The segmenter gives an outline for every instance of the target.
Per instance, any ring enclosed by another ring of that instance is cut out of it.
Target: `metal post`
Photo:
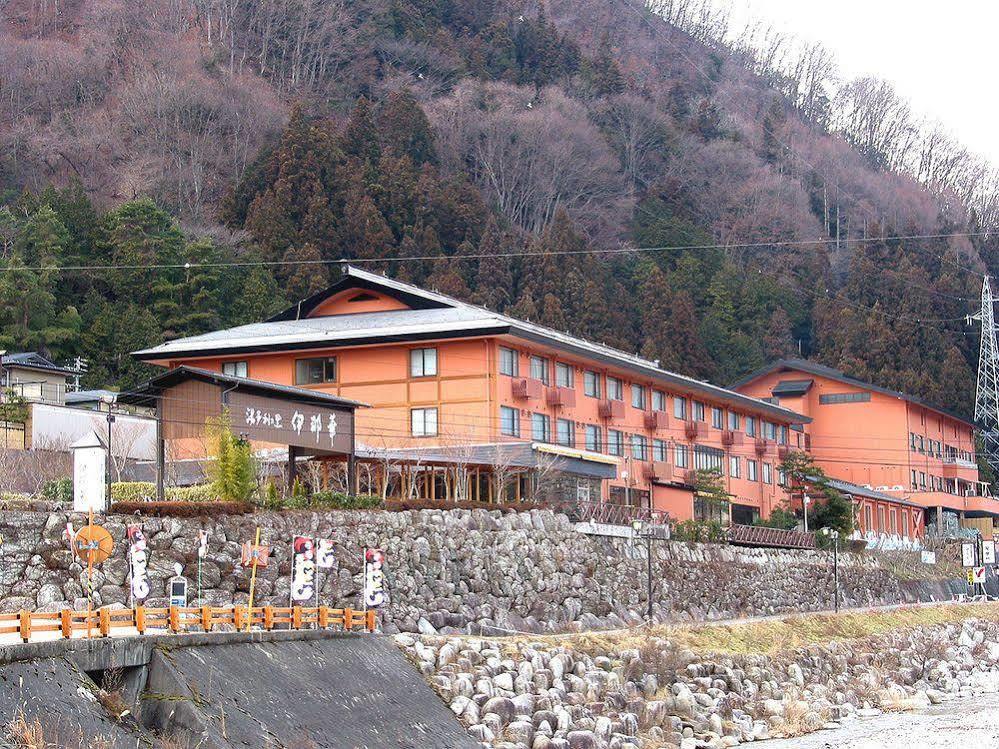
[[[155,439],[156,443],[156,500],[162,503],[165,499],[165,447],[163,425],[163,398],[158,398],[156,406]]]
[[[112,449],[112,426],[115,420],[112,409],[112,405],[109,401],[108,406],[107,423],[108,427],[107,436],[106,478],[106,496],[105,511],[109,511],[112,503],[112,470],[113,464]]]

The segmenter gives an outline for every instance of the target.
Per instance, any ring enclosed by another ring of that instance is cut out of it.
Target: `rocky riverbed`
[[[958,699],[999,692],[999,625],[991,618],[901,630],[855,640],[826,642],[785,652],[705,656],[673,642],[668,637],[637,631],[592,638],[498,639],[398,635],[395,639],[482,745],[504,749],[701,749],[715,749],[780,737],[798,736],[826,729],[832,734],[855,720],[888,712],[919,710]]]

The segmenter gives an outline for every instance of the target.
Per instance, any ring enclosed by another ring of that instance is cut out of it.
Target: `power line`
[[[389,256],[374,258],[352,258],[251,261],[162,263],[136,264],[106,264],[55,266],[7,266],[0,269],[9,272],[25,271],[52,272],[183,270],[198,268],[233,268],[354,264],[374,264],[390,262],[426,262],[457,261],[490,258],[512,258],[575,255],[612,255],[657,252],[670,252],[714,250],[780,249],[788,247],[828,244],[828,239],[810,240],[778,240],[762,242],[734,242],[711,244],[672,245],[648,247],[591,248],[575,250],[534,251],[495,253],[472,253],[451,255]],[[860,237],[844,239],[840,243],[856,244],[899,240],[916,240],[979,236],[985,236],[989,232],[954,232],[934,234],[893,235],[885,237]]]

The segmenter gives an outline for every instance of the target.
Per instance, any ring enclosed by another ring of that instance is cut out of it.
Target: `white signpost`
[[[106,512],[106,485],[107,451],[95,432],[92,431],[71,445],[74,462],[74,512],[101,512]]]
[[[982,557],[981,561],[983,565],[995,565],[996,561],[996,552],[994,540],[984,540],[982,543]]]
[[[962,566],[970,568],[976,565],[975,542],[962,543]]]

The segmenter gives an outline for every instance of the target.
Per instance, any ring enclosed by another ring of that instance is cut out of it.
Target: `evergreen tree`
[[[380,158],[381,150],[378,134],[378,130],[373,119],[371,103],[365,98],[361,96],[357,101],[347,122],[341,142],[342,149],[347,156],[352,157],[363,163],[376,164]]]
[[[417,167],[427,163],[435,164],[437,160],[435,141],[430,123],[411,91],[404,89],[390,94],[379,109],[376,120],[382,147],[390,150],[399,155],[407,155]]]

